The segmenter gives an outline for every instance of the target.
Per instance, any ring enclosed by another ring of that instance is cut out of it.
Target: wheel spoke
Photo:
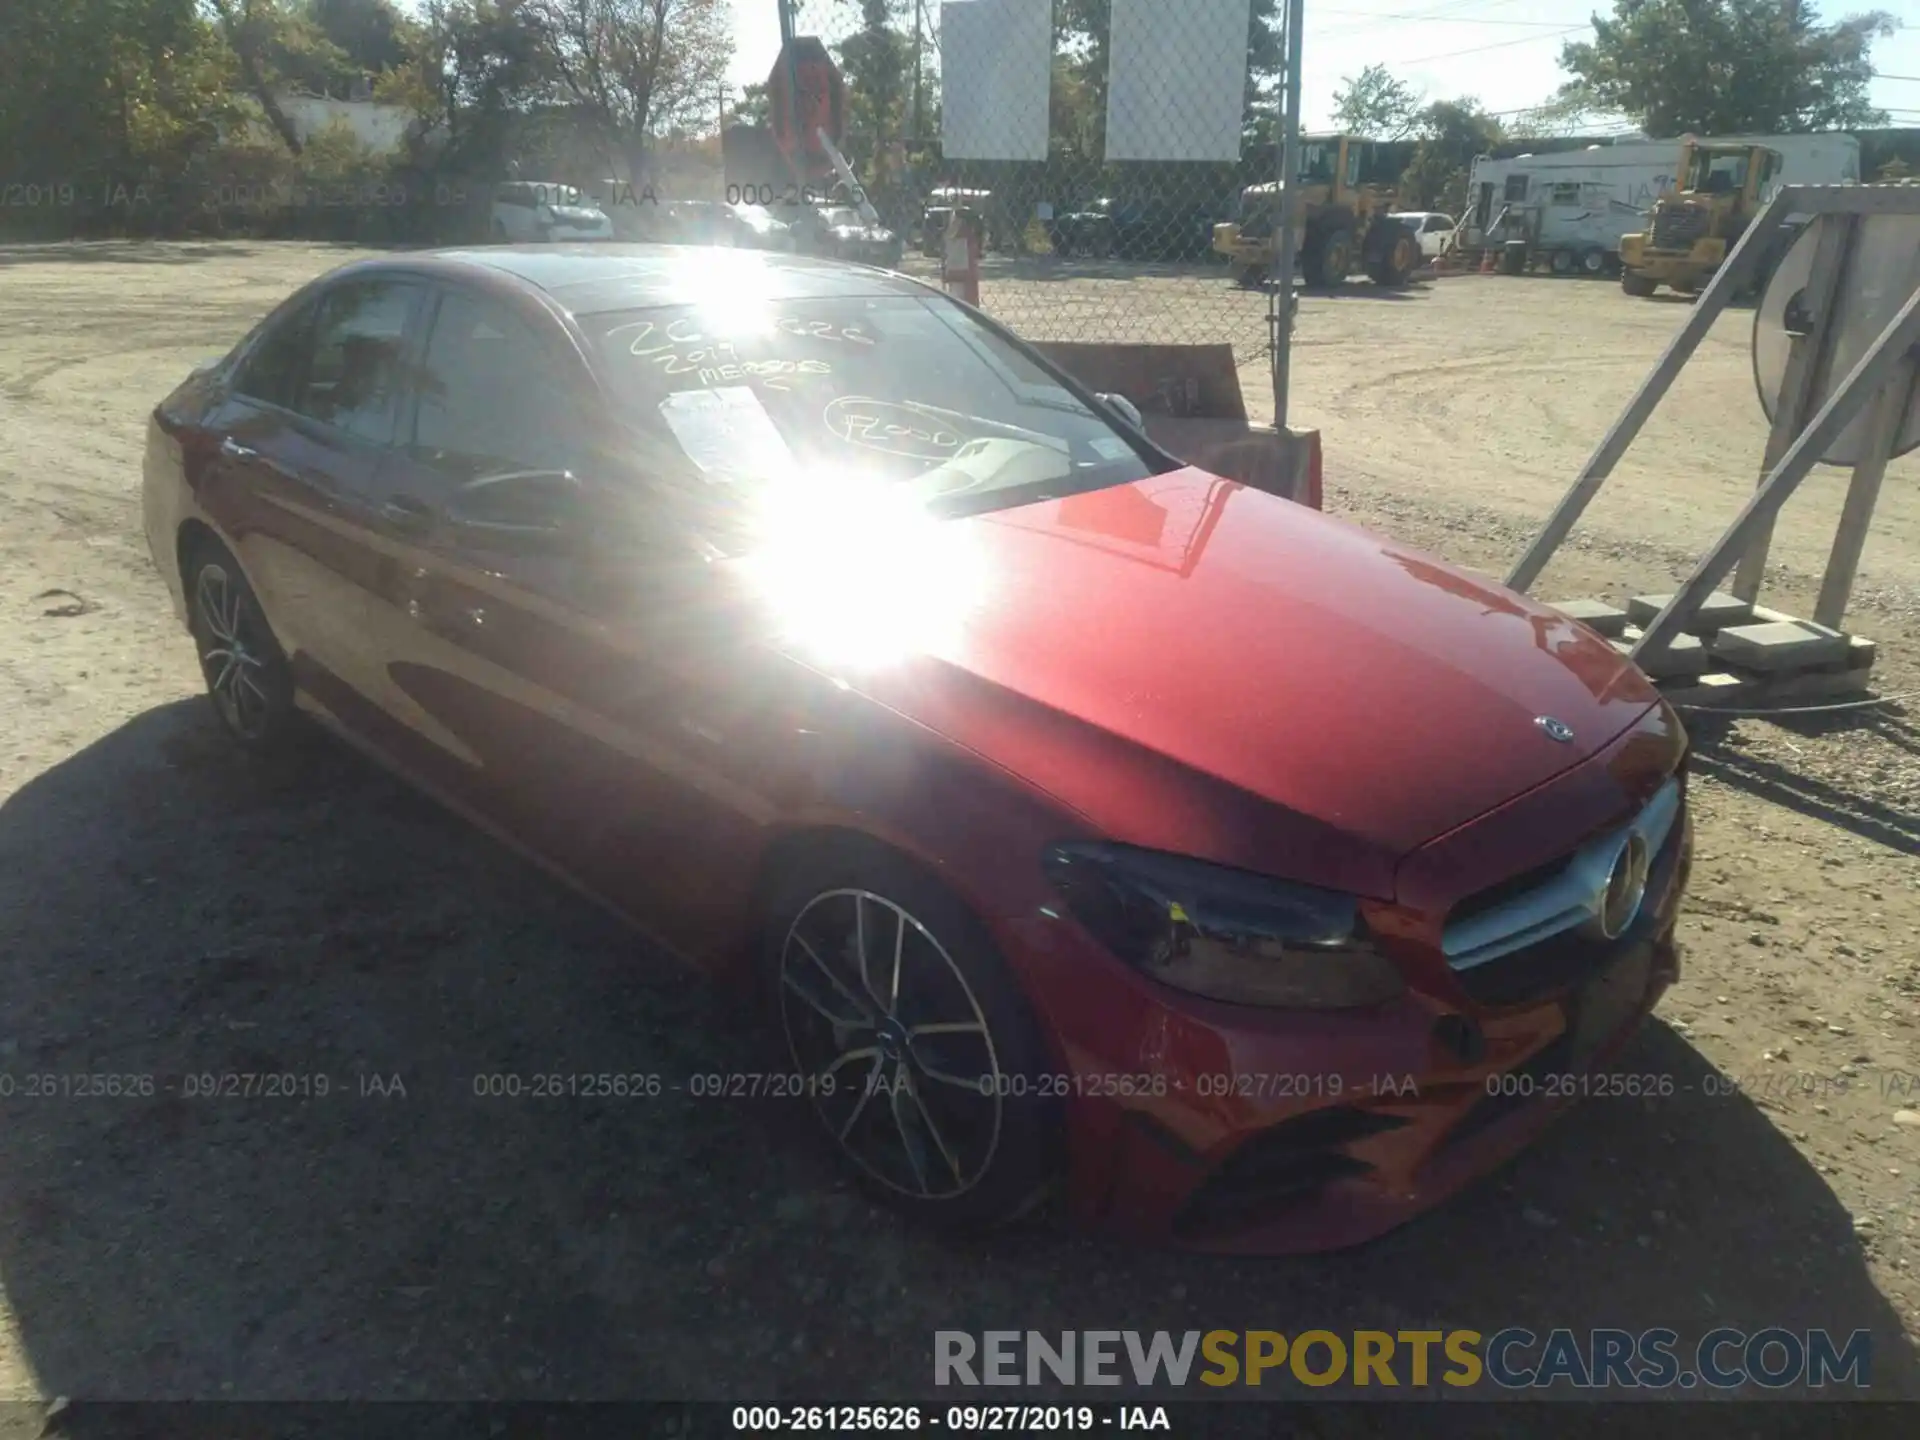
[[[850,1019],[835,1012],[795,978],[791,971],[786,971],[782,978],[783,986],[799,997],[807,1006],[836,1027],[866,1029],[870,1027],[867,1021],[858,1015]]]
[[[235,677],[238,688],[252,695],[263,710],[268,705],[268,696],[256,678],[256,666],[242,664]]]
[[[908,1034],[913,1038],[936,1035],[979,1034],[984,1035],[987,1029],[984,1025],[974,1022],[938,1022],[909,1027]]]
[[[871,979],[868,962],[866,918],[865,919],[866,899],[864,895],[856,894],[854,898],[855,914],[855,955],[858,973],[862,985],[873,1002],[884,1014],[889,1008],[881,999]]]
[[[870,1005],[843,982],[805,938],[796,931],[791,936],[791,940],[798,945],[812,963],[828,981],[840,996],[855,1007],[856,1011],[867,1017],[863,1024],[872,1024],[872,1011]]]
[[[223,585],[223,593],[226,603],[225,622],[228,634],[236,640],[241,639],[242,627],[242,595],[238,587],[229,582]]]
[[[931,1138],[957,1184],[963,1183],[964,1178],[955,1155],[944,1139],[928,1108],[914,1087],[910,1072],[905,1072],[906,1092],[927,1134]]]
[[[889,999],[886,1010],[890,1016],[897,1010],[899,1002],[903,953],[907,927],[907,917],[904,910],[896,910],[896,934],[893,952]]]
[[[903,1101],[906,1097],[905,1087],[901,1082],[901,1067],[896,1067],[890,1100],[890,1108],[906,1159],[922,1196],[931,1195],[931,1189],[919,1147],[907,1125]]]
[[[879,1079],[884,1063],[884,1059],[875,1048],[871,1051],[873,1063],[863,1079],[861,1093],[847,1118],[838,1131],[838,1137],[843,1143],[863,1113],[874,1092],[875,1081]],[[826,1072],[831,1074],[840,1062]],[[842,1061],[849,1057],[841,1056]]]
[[[955,1088],[962,1089],[977,1095],[985,1093],[983,1086],[991,1082],[992,1077],[988,1075],[977,1076],[971,1079],[930,1065],[916,1056],[913,1062],[915,1069],[928,1080]]]
[[[201,572],[198,588],[201,611],[209,630],[217,639],[231,644],[237,639],[226,619],[224,598],[226,586],[224,573],[210,567]]]

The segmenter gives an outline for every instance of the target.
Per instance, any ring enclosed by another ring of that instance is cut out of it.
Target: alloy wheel
[[[208,562],[199,569],[195,586],[195,607],[199,622],[200,658],[211,696],[222,717],[237,734],[250,741],[265,738],[275,713],[268,670],[278,659],[260,613],[245,588],[219,562]]]
[[[808,1078],[815,1109],[843,1152],[871,1178],[900,1194],[922,1201],[949,1201],[971,1190],[992,1165],[1001,1140],[1003,1110],[1010,1087],[982,1007],[962,971],[935,936],[899,904],[868,890],[836,889],[818,894],[797,913],[783,941],[779,961],[781,1019],[794,1064]]]

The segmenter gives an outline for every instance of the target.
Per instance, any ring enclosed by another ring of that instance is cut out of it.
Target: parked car
[[[1049,241],[1055,253],[1063,257],[1116,257],[1138,260],[1178,262],[1205,259],[1210,256],[1215,216],[1201,209],[1160,201],[1124,202],[1102,197],[1083,209],[1060,214],[1048,225]]]
[[[579,188],[554,182],[516,181],[498,185],[493,194],[491,232],[496,241],[507,243],[556,242],[587,240],[611,240],[616,236],[611,218],[601,209],[590,202]]]
[[[897,269],[904,258],[904,242],[894,230],[878,223],[868,223],[857,208],[850,205],[804,207],[792,224],[799,248],[810,253]]]
[[[781,1038],[763,1069],[818,1119],[820,1138],[873,1193],[930,1222],[968,1227],[1008,1219],[1062,1178],[1074,1213],[1136,1235],[1209,1248],[1284,1250],[1341,1246],[1393,1228],[1520,1149],[1627,1037],[1678,973],[1673,929],[1691,858],[1684,731],[1672,708],[1605,639],[1533,600],[1310,509],[1189,467],[1152,444],[1124,405],[1090,393],[993,321],[908,278],[807,256],[622,245],[392,253],[309,282],[150,414],[142,502],[151,556],[194,645],[218,721],[249,751],[295,743],[302,716],[342,736],[764,1002]]]
[[[1438,212],[1398,212],[1389,217],[1404,223],[1414,231],[1422,256],[1429,260],[1439,257],[1456,228],[1454,217]]]
[[[679,200],[662,205],[647,237],[664,243],[687,244],[790,252],[796,245],[791,226],[763,206],[700,200]]]

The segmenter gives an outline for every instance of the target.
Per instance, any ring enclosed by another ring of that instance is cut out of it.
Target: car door
[[[431,499],[439,519],[409,602],[415,635],[393,665],[393,679],[430,718],[465,791],[483,816],[675,942],[693,948],[718,912],[738,907],[725,859],[751,854],[756,836],[779,809],[786,768],[765,736],[797,731],[791,706],[754,677],[786,673],[771,655],[728,630],[697,555],[664,542],[653,528],[642,476],[632,467],[585,363],[560,326],[485,293],[451,286],[439,295],[397,461],[395,485]]]
[[[380,507],[380,471],[393,437],[402,378],[425,286],[405,277],[367,277],[325,286],[250,352],[209,424],[219,433],[219,459],[204,491],[210,510],[234,545],[308,697],[331,709],[379,687],[380,596],[394,594],[391,559],[381,546],[395,526]]]
[[[595,837],[642,802],[620,786],[617,751],[582,734],[583,715],[608,708],[602,684],[621,662],[607,642],[607,618],[596,612],[575,576],[581,473],[592,468],[592,377],[560,327],[542,312],[473,286],[438,286],[391,476],[393,492],[434,516],[405,598],[410,627],[388,656],[388,679],[422,721],[412,727],[405,763],[530,848],[578,873],[588,870]]]

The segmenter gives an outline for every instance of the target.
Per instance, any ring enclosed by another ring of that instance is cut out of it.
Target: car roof
[[[832,298],[866,298],[890,295],[924,296],[930,288],[909,278],[872,267],[818,257],[736,248],[655,244],[589,243],[455,248],[417,252],[402,257],[368,260],[346,267],[363,276],[383,271],[440,271],[450,278],[482,272],[497,282],[540,290],[574,316],[693,303],[696,295],[726,287],[726,274],[735,272],[771,301]]]

